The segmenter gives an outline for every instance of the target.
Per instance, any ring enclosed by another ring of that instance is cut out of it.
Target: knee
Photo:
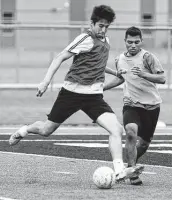
[[[114,132],[113,130],[111,133],[113,135],[118,136],[122,137],[122,136],[124,132],[123,126],[119,123],[118,122],[115,126]]]
[[[141,141],[143,142],[138,142],[137,144],[137,148],[141,148],[145,150],[146,151],[149,147],[150,143],[145,141]]]
[[[51,135],[51,133],[44,129],[41,130],[41,134],[43,137],[47,137]]]
[[[137,126],[130,124],[129,124],[125,126],[126,136],[127,140],[131,141],[136,140],[137,140]]]
[[[117,120],[116,123],[114,122],[110,124],[108,124],[110,125],[105,128],[106,127],[104,127],[109,133],[111,136],[116,137],[122,137],[124,130],[123,131],[123,127]]]

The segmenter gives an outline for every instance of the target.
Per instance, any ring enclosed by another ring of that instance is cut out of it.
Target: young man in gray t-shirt
[[[156,84],[164,84],[165,82],[164,70],[163,70],[162,66],[156,56],[149,52],[141,48],[142,42],[142,34],[140,29],[136,27],[131,27],[126,31],[125,38],[125,42],[127,51],[119,55],[115,62],[117,73],[115,74],[121,74],[120,76],[116,77],[112,81],[108,83],[104,86],[104,90],[112,88],[124,83],[123,91],[124,95],[123,102],[124,102],[123,111],[123,122],[126,133],[126,146],[125,144],[127,162],[129,167],[131,166],[135,166],[138,159],[145,153],[149,146],[153,136],[159,116],[161,99]],[[136,185],[141,185],[142,183],[141,179],[137,176],[130,178],[131,184]]]

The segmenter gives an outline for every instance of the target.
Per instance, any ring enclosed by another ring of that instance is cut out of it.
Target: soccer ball
[[[96,186],[100,189],[110,189],[113,185],[115,182],[115,174],[112,168],[106,166],[102,166],[102,167],[97,168],[94,173],[93,176],[93,181]]]

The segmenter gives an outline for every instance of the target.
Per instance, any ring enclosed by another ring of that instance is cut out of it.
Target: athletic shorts
[[[59,93],[57,98],[48,117],[49,120],[54,122],[57,123],[62,123],[73,114],[78,111],[81,110],[87,114],[93,121],[94,122],[96,122],[97,118],[105,112],[114,113],[110,106],[103,100],[103,95],[101,94],[81,94],[72,92],[62,88]]]
[[[144,140],[150,143],[153,137],[154,133],[157,123],[160,111],[160,107],[155,108],[157,109],[151,110],[147,110],[143,108],[138,107],[124,106],[123,109],[123,122],[124,126],[125,126],[130,123],[134,123],[138,125],[138,136],[142,138]]]

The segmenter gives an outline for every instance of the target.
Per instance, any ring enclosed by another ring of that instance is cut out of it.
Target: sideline
[[[51,135],[109,135],[109,133],[104,129],[100,127],[94,126],[65,126],[65,125],[60,127]],[[10,127],[4,126],[0,126],[0,135],[10,135],[14,132],[22,126],[8,126]],[[154,135],[166,135],[164,136],[172,135],[172,126],[167,126],[165,127],[157,127]],[[125,134],[125,130],[123,134],[124,136]],[[34,134],[30,134],[28,135],[32,135]]]

